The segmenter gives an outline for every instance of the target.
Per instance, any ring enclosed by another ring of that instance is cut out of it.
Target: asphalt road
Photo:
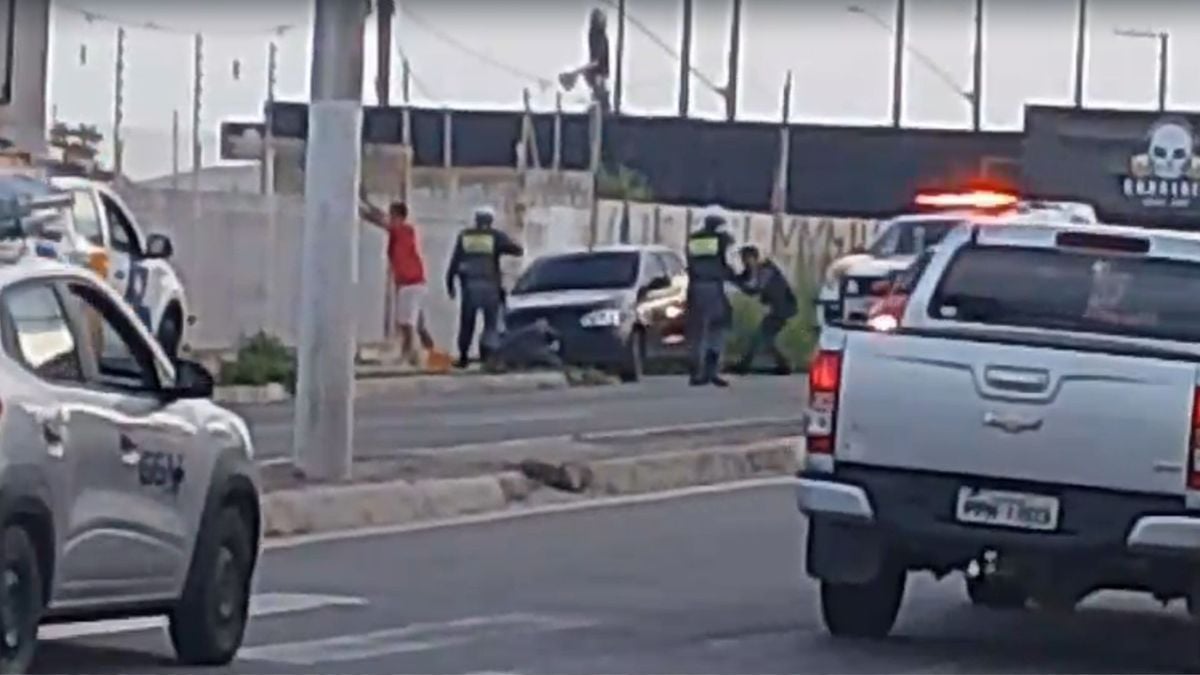
[[[730,389],[689,387],[683,377],[653,377],[636,384],[512,393],[449,394],[417,399],[410,395],[358,400],[356,407],[355,446],[359,457],[380,456],[399,449],[428,448],[594,432],[609,432],[750,419],[800,417],[806,393],[804,376],[783,377],[765,376],[738,378]],[[290,404],[240,407],[250,424],[260,459],[283,457],[291,452],[293,410]]]
[[[279,612],[254,619],[234,673],[763,673],[1168,672],[1186,667],[1182,655],[1197,638],[1179,607],[1161,611],[1151,602],[1126,596],[1100,597],[1069,617],[1027,611],[995,612],[969,606],[960,579],[913,576],[895,636],[884,641],[838,641],[823,633],[816,611],[816,586],[802,574],[802,523],[789,488],[778,485],[668,500],[314,544],[267,552],[259,579],[260,601]],[[40,672],[174,672],[162,629],[118,631],[100,625],[101,634],[60,638],[43,644]]]

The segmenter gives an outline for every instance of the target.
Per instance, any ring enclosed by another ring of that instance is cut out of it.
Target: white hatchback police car
[[[0,310],[0,672],[28,672],[41,623],[152,615],[169,616],[170,636],[181,662],[196,664],[229,663],[242,643],[260,540],[259,486],[248,427],[239,416],[212,403],[213,377],[195,362],[171,360],[118,292],[86,268],[33,254],[28,238],[8,236],[32,211],[10,181],[0,181]]]

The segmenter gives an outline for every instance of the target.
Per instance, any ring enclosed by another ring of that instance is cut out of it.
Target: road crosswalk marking
[[[356,661],[400,654],[435,650],[457,647],[484,639],[517,634],[534,634],[588,627],[596,622],[576,618],[522,613],[469,617],[439,622],[414,623],[403,627],[311,640],[243,647],[238,658],[244,661],[259,661],[304,666],[328,663]]]
[[[366,599],[348,596],[293,593],[262,593],[251,596],[249,615],[254,618],[311,611],[328,607],[345,607],[362,606],[368,604]],[[158,629],[166,626],[166,617],[140,617],[128,619],[120,619],[92,622],[54,624],[42,626],[39,630],[39,640],[63,640],[84,637]]]

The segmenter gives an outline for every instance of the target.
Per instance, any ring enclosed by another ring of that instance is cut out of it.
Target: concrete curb
[[[358,378],[355,389],[357,397],[373,397],[400,394],[424,395],[475,392],[497,393],[508,392],[512,393],[565,388],[572,385],[565,374],[557,372],[536,372],[530,373],[495,374],[435,375],[409,375],[393,377]],[[258,404],[277,403],[290,400],[291,396],[282,385],[273,383],[263,386],[218,386],[214,392],[214,401],[225,404]]]
[[[803,459],[802,439],[788,436],[738,447],[712,448],[560,465],[527,461],[520,472],[509,472],[466,478],[322,486],[266,493],[262,502],[265,536],[276,537],[324,533],[342,530],[393,525],[491,512],[519,506],[540,490],[557,489],[584,497],[630,495],[781,475],[794,475]]]

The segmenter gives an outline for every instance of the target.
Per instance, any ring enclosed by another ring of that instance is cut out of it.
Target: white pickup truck
[[[1161,601],[1185,598],[1194,616],[1200,613],[1200,234],[1058,222],[1039,224],[967,223],[948,234],[918,273],[897,331],[882,333],[849,327],[826,327],[811,364],[806,459],[797,487],[799,509],[809,517],[806,571],[820,581],[821,610],[827,630],[836,635],[881,637],[891,632],[910,572],[963,573],[971,600],[986,606],[1069,609],[1095,590],[1118,589],[1148,592]]]

